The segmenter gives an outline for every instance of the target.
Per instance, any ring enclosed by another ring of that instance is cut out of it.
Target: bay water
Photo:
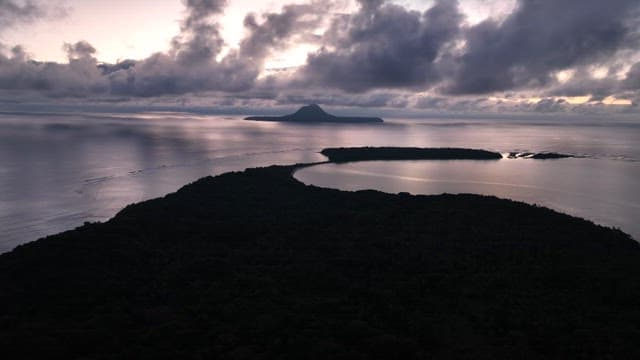
[[[374,189],[395,193],[403,191],[422,194],[457,193],[486,194],[534,203],[610,226],[616,226],[640,240],[640,122],[629,120],[589,119],[554,117],[525,119],[483,118],[386,119],[384,124],[339,125],[333,124],[297,124],[245,121],[239,116],[147,112],[131,114],[114,113],[0,114],[0,252],[6,252],[20,244],[81,225],[87,221],[106,221],[128,204],[165,195],[198,178],[252,167],[327,160],[318,152],[325,147],[370,146],[465,147],[503,152],[520,151],[552,151],[579,155],[584,157],[555,160],[507,159],[492,161],[400,161],[318,165],[298,171],[294,176],[304,183],[347,190]]]

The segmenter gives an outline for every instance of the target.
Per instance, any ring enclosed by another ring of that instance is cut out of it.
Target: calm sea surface
[[[105,221],[127,204],[161,196],[203,176],[258,166],[325,160],[318,152],[324,147],[345,146],[379,146],[472,147],[503,152],[516,151],[554,151],[583,155],[587,158],[553,160],[431,161],[363,162],[339,165],[327,164],[304,169],[296,173],[296,177],[305,183],[351,190],[372,188],[390,192],[408,191],[412,193],[435,194],[444,192],[489,194],[535,203],[622,229],[640,240],[640,127],[640,122],[596,120],[464,120],[448,119],[414,120],[389,119],[383,125],[303,125],[242,121],[240,117],[200,116],[191,114],[146,113],[133,115],[116,114],[0,115],[0,252],[5,252],[22,243],[81,225],[84,221]]]

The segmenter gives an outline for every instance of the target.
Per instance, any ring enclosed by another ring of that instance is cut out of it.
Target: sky
[[[173,104],[233,108],[274,108],[316,103],[340,107],[398,109],[414,111],[637,114],[640,110],[640,3],[636,0],[386,0],[285,0],[281,1],[221,0],[0,0],[0,103],[113,104]]]

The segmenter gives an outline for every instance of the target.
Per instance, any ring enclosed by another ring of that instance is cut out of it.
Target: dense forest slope
[[[411,196],[368,191],[349,192],[306,186],[291,178],[292,167],[268,167],[204,178],[168,196],[128,206],[107,223],[93,223],[22,246],[0,256],[0,348],[5,359],[355,359],[636,358],[640,357],[640,246],[626,234],[546,209],[492,197],[469,195]]]

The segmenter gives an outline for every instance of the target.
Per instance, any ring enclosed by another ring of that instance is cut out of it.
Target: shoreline
[[[324,162],[247,169],[199,179],[164,197],[129,205],[105,223],[92,223],[20,246],[0,256],[0,323],[0,344],[12,358],[160,358],[195,358],[201,355],[224,358],[311,358],[322,352],[324,358],[371,358],[383,350],[409,358],[450,359],[473,350],[484,358],[508,358],[517,353],[535,357],[570,357],[574,349],[592,346],[596,336],[604,354],[621,349],[640,356],[636,343],[638,317],[635,301],[640,295],[640,246],[625,233],[546,208],[492,196],[391,194],[372,190],[350,192],[303,184],[292,175],[297,170]],[[616,314],[614,318],[593,317],[593,313]]]

